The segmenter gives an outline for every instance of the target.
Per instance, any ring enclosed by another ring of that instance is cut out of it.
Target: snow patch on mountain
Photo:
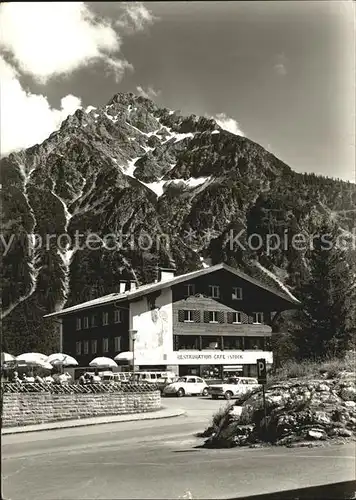
[[[134,173],[134,172],[136,168],[135,164],[138,159],[142,157],[136,157],[128,161],[128,163],[127,167],[123,170],[124,174],[129,176],[135,178]]]
[[[185,181],[188,187],[196,187],[210,180],[210,177],[206,177],[192,178],[192,177]]]
[[[29,298],[36,290],[38,273],[38,269],[36,269],[36,260],[38,256],[36,252],[36,243],[34,235],[27,235],[27,239],[30,261],[27,263],[29,275],[31,281],[30,288],[27,294],[20,297],[14,302],[6,309],[1,311],[1,318],[4,318],[14,309],[22,302]],[[35,222],[33,229],[34,229],[36,222],[35,214],[32,208],[28,197],[27,190],[27,186],[30,180],[31,175],[36,167],[34,167],[27,173],[24,165],[20,162],[19,166],[21,174],[23,178],[23,194],[26,200],[27,205],[30,212]]]
[[[116,115],[116,117],[114,117],[110,115],[105,112],[104,111],[104,115],[114,123],[116,123],[118,119]]]
[[[150,151],[153,151],[155,148],[147,146],[144,146],[142,145],[140,146],[144,149],[146,153]]]
[[[176,143],[186,138],[194,138],[195,134],[190,132],[188,133],[180,133],[172,132],[171,128],[165,126],[160,129],[161,130],[166,129],[169,136],[161,144],[165,144],[175,139],[174,143]]]
[[[157,196],[158,197],[162,196],[164,192],[164,186],[167,182],[167,180],[159,180],[161,181],[157,181],[149,183],[145,183],[141,181],[141,183],[154,192]]]

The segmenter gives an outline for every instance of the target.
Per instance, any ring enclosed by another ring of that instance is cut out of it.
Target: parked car
[[[165,395],[176,395],[177,397],[181,397],[187,395],[201,395],[206,396],[209,394],[208,390],[208,386],[204,379],[194,376],[183,376],[185,377],[180,377],[177,381],[169,384],[164,388],[163,393]]]
[[[254,378],[246,377],[235,377],[227,379],[220,384],[215,384],[209,387],[209,393],[213,399],[217,399],[221,397],[228,400],[234,397],[238,397],[258,387],[259,387],[258,380]]]
[[[166,386],[171,383],[175,381],[177,377],[174,372],[164,371],[141,371],[135,373],[134,379],[136,382],[143,383],[155,384],[162,392]]]
[[[104,372],[99,372],[99,375],[102,383],[110,383],[114,382],[117,383],[122,382],[126,382],[130,381],[132,377],[132,373],[130,372],[120,372],[102,371]]]

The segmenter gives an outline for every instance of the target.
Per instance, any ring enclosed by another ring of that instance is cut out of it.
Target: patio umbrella
[[[65,367],[70,366],[78,366],[78,361],[71,356],[63,353],[55,353],[50,355],[47,359],[47,361],[52,364],[50,365],[57,366],[61,366]]]
[[[115,356],[114,359],[116,361],[133,361],[133,352],[131,351],[125,351],[127,352],[122,352]]]
[[[48,357],[46,355],[39,353],[25,353],[16,357],[16,362],[17,366],[22,367],[30,367],[33,372],[33,367],[37,367],[46,369],[51,370],[53,367],[47,360]]]
[[[29,352],[31,353],[25,353],[20,355],[15,358],[18,363],[30,365],[32,364],[35,365],[40,362],[44,362],[48,360],[48,356],[40,353]]]
[[[94,358],[89,364],[89,366],[97,368],[104,368],[113,367],[117,367],[117,366],[116,362],[112,359],[107,357],[96,357],[98,358]]]
[[[1,364],[14,362],[16,361],[16,357],[8,353],[4,352],[2,352],[1,355]]]

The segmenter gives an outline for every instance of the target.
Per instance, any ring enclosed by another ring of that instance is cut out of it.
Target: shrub
[[[287,361],[281,368],[277,369],[275,373],[269,377],[269,382],[281,381],[296,378],[318,378],[322,373],[328,378],[336,378],[344,371],[355,372],[355,361],[350,357],[346,359],[336,358],[331,358],[326,360],[306,361],[299,362],[295,361]]]

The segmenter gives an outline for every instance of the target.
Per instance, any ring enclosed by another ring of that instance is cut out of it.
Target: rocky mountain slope
[[[272,252],[266,245],[267,234],[274,233],[291,241],[292,236],[301,232],[314,235],[324,216],[338,224],[341,233],[349,237],[356,225],[356,188],[354,184],[311,175],[298,174],[276,157],[254,142],[221,129],[214,120],[193,115],[186,117],[167,109],[159,108],[150,100],[130,94],[118,93],[105,107],[79,110],[63,122],[60,128],[41,144],[10,155],[1,161],[2,187],[3,268],[2,292],[4,349],[16,353],[32,350],[51,351],[56,345],[56,324],[42,319],[43,315],[59,308],[117,290],[119,280],[130,278],[144,284],[154,279],[156,266],[175,262],[179,273],[222,261],[238,266],[278,287],[294,287],[308,269],[306,252],[281,244]],[[255,233],[261,235],[256,239],[247,239]]]

